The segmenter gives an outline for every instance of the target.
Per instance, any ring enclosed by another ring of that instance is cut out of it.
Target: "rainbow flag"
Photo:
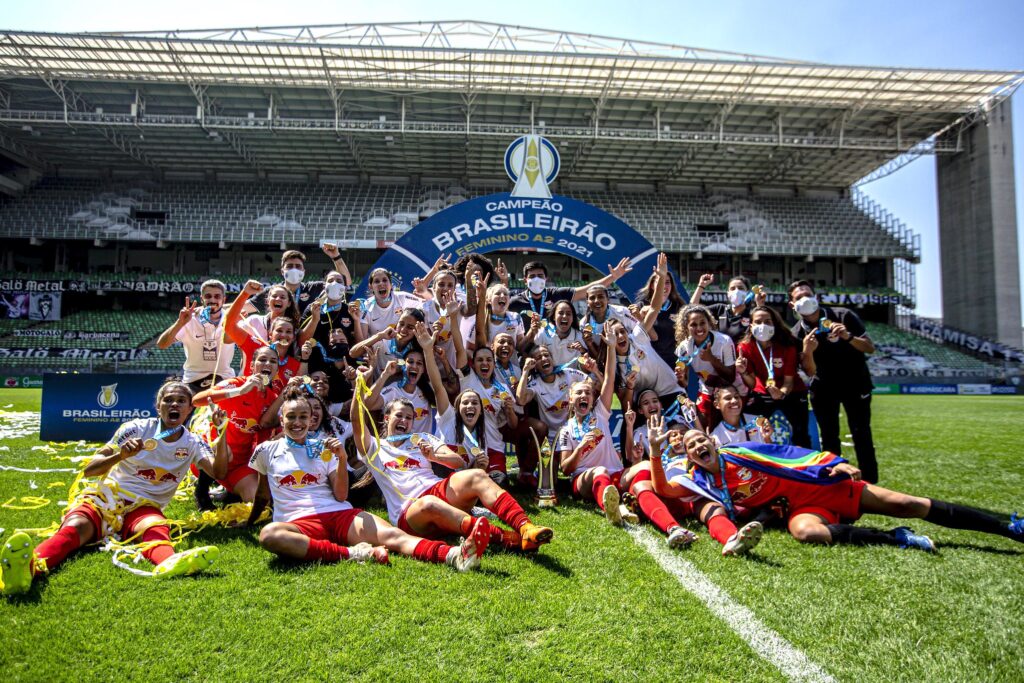
[[[825,485],[832,484],[847,478],[845,475],[830,476],[830,468],[848,461],[830,452],[811,450],[794,446],[744,442],[721,447],[719,451],[725,461],[776,476],[798,482]]]

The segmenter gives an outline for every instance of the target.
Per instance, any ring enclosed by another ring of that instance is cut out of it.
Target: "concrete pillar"
[[[962,151],[953,155],[940,155],[937,160],[940,247],[944,321],[947,325],[1017,347],[1021,346],[1021,307],[1018,259],[1011,105],[1010,99],[1005,99],[991,109],[986,118],[962,133]]]

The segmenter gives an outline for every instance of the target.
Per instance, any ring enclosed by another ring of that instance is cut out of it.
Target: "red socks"
[[[667,533],[671,527],[679,525],[666,506],[658,496],[652,490],[645,490],[636,494],[636,499],[642,511],[649,521],[663,532]]]
[[[522,526],[530,521],[525,512],[513,497],[507,492],[502,492],[498,497],[490,509],[502,521],[514,529],[518,531]]]
[[[723,545],[737,532],[737,527],[725,514],[712,517],[706,523],[710,536]]]
[[[424,539],[419,542],[413,552],[413,558],[423,562],[440,563],[445,563],[449,551],[452,547],[440,541],[433,541]]]
[[[56,534],[42,542],[35,550],[36,556],[46,561],[47,569],[52,570],[65,560],[69,555],[80,547],[78,532],[74,527],[64,526],[58,530]]]
[[[349,551],[347,547],[339,545],[327,540],[310,539],[305,558],[306,561],[320,561],[330,563],[336,563],[349,558]]]
[[[165,525],[152,526],[144,532],[141,538],[141,542],[162,541],[167,541],[167,544],[162,544],[154,546],[144,551],[142,555],[154,565],[158,565],[175,553],[173,547],[170,543],[169,527]]]
[[[593,482],[592,491],[594,498],[601,509],[604,510],[603,497],[604,490],[608,487],[612,485],[612,479],[606,474],[595,475]]]

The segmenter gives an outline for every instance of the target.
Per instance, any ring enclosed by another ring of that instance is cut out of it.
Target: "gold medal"
[[[755,295],[761,295],[765,294],[765,287],[759,284],[752,286],[752,290]]]
[[[397,359],[395,362],[398,367],[403,367],[406,365],[406,361],[403,359]]]
[[[772,378],[770,378],[766,381],[765,385],[768,389],[775,388],[777,385],[776,381]]]
[[[156,440],[152,438],[144,440],[143,446],[143,450],[151,451],[155,449],[158,444]]]
[[[826,330],[831,328],[833,325],[833,321],[832,321],[828,319],[823,319],[821,322],[821,327]]]
[[[762,416],[755,419],[755,423],[759,428],[763,428],[769,424],[768,419]]]
[[[329,450],[325,450],[321,454],[322,461],[326,462],[330,462],[334,454]]]
[[[409,438],[410,442],[413,446],[417,446],[424,441],[423,436],[419,433],[415,433]]]

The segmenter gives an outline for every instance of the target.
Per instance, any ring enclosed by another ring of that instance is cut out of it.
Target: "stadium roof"
[[[911,155],[955,152],[959,131],[1024,82],[1024,73],[839,66],[469,21],[152,32],[71,34],[0,31],[0,147],[24,163],[39,166],[267,174],[292,172],[390,177],[500,178],[503,148],[517,135],[534,130],[553,140],[562,154],[562,180],[845,187],[888,162]]]

